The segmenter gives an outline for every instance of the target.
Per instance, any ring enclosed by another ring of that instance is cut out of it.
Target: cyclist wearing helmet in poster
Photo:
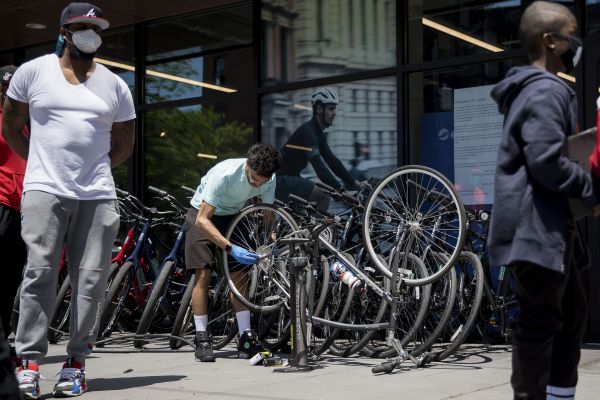
[[[329,198],[322,195],[315,182],[300,176],[300,174],[310,162],[314,169],[318,178],[324,183],[338,190],[342,190],[342,186],[335,176],[339,177],[343,181],[347,188],[357,188],[368,184],[364,182],[358,182],[347,170],[343,164],[332,152],[327,142],[327,134],[323,131],[331,126],[335,118],[338,101],[338,96],[334,89],[326,87],[318,89],[311,95],[311,102],[313,113],[312,118],[300,126],[288,139],[280,151],[283,156],[282,166],[277,175],[276,198],[282,201],[287,201],[290,194],[294,194],[310,201],[317,201],[319,209],[326,210],[328,206]]]

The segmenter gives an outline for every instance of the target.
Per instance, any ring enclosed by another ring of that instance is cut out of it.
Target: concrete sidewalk
[[[85,399],[108,399],[112,400],[131,399],[263,399],[315,400],[320,399],[368,400],[389,398],[426,400],[457,399],[512,399],[512,394],[509,382],[511,351],[510,346],[471,346],[461,351],[460,357],[419,370],[412,367],[389,375],[375,376],[371,373],[371,367],[380,363],[380,360],[358,357],[344,359],[326,355],[321,363],[322,368],[310,372],[290,374],[273,373],[273,369],[261,366],[250,366],[248,360],[237,359],[232,346],[219,353],[216,363],[196,363],[189,346],[177,351],[173,351],[153,345],[153,350],[139,351],[126,344],[95,350],[87,362],[89,392],[84,395]],[[583,351],[577,396],[577,400],[596,400],[600,398],[600,347],[588,347]],[[51,398],[51,391],[57,379],[56,375],[64,361],[65,343],[50,346],[49,355],[39,368],[47,379],[40,382],[44,398]]]

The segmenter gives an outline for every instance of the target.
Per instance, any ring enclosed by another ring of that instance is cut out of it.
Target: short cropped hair
[[[523,46],[527,51],[530,56],[537,56],[541,54],[542,44],[542,35],[545,33],[557,32],[567,24],[570,18],[575,18],[569,9],[563,5],[546,1],[535,1],[526,8],[521,17],[519,29],[519,33]]]
[[[277,148],[270,144],[256,143],[250,147],[247,153],[247,162],[249,167],[262,177],[271,177],[275,171],[277,171],[280,167],[282,159],[282,155]]]

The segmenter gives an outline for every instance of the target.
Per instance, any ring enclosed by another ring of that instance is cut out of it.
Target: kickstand
[[[412,361],[417,368],[424,368],[427,363],[431,361],[430,353],[426,353],[416,358],[404,350],[399,340],[394,337],[391,342],[392,345],[397,352],[397,356],[390,360],[385,362],[378,366],[372,368],[372,372],[376,374],[379,373],[385,373],[389,374],[395,369],[400,367],[403,362],[408,359]]]

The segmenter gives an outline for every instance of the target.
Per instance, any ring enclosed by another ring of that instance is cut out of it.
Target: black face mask
[[[567,40],[569,43],[569,48],[563,53],[559,55],[557,54],[560,58],[566,69],[565,73],[569,73],[573,71],[581,58],[582,52],[582,43],[581,39],[575,36],[571,35],[565,35],[558,33],[552,33],[550,34],[559,38]]]

